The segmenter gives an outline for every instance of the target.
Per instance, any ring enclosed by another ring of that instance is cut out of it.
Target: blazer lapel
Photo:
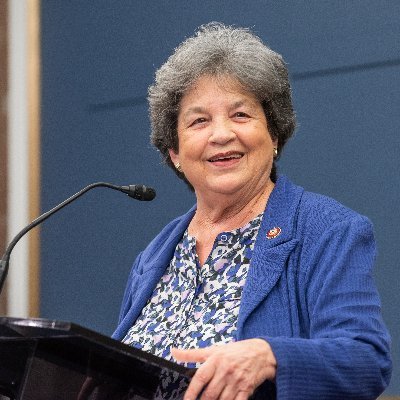
[[[289,241],[267,249],[260,254],[252,261],[243,291],[240,310],[238,320],[238,329],[243,326],[247,318],[251,313],[268,295],[275,286],[285,269],[286,263],[290,254],[298,242],[298,240],[294,239]],[[253,257],[256,255],[253,252]]]
[[[240,332],[248,317],[254,310],[268,295],[276,285],[285,269],[289,257],[298,242],[295,236],[297,212],[299,203],[303,193],[303,189],[293,184],[282,175],[278,180],[267,204],[262,223],[260,227],[255,245],[249,270],[245,285],[243,290],[240,309],[238,319],[238,332]]]

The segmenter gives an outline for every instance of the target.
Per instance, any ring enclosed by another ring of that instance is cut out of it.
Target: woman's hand
[[[178,362],[203,362],[193,377],[184,397],[184,400],[196,400],[201,395],[200,400],[228,400],[233,399],[244,400],[249,398],[257,387],[266,380],[274,380],[276,373],[276,360],[269,343],[262,339],[250,339],[232,343],[200,349],[183,350],[179,349],[172,349],[172,355]]]

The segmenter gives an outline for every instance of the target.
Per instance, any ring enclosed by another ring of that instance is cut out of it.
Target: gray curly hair
[[[164,161],[182,179],[193,189],[182,173],[176,169],[170,158],[168,150],[179,151],[177,124],[180,102],[184,94],[201,76],[209,75],[221,80],[222,85],[224,77],[232,77],[257,98],[264,109],[269,130],[273,138],[278,140],[278,158],[284,146],[293,133],[296,125],[294,112],[291,99],[291,90],[286,66],[281,56],[262,43],[261,39],[255,35],[248,29],[226,26],[220,23],[213,22],[200,27],[193,37],[188,38],[178,46],[170,57],[157,71],[154,84],[149,87],[148,96],[152,132],[151,137],[152,144],[159,150]],[[276,181],[276,166],[274,161],[271,173],[271,180]]]

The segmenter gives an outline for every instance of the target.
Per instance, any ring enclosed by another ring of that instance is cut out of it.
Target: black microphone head
[[[130,185],[128,186],[124,186],[122,187],[122,191],[128,195],[128,196],[141,201],[150,201],[154,199],[156,195],[156,193],[154,189],[150,187],[146,187],[145,185]]]

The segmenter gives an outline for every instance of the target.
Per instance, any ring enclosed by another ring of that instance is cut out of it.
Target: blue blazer
[[[277,359],[276,394],[278,400],[375,399],[387,385],[391,376],[390,339],[382,319],[379,297],[371,275],[375,255],[375,246],[372,228],[369,220],[329,198],[308,192],[281,176],[278,180],[268,202],[257,238],[246,282],[243,291],[237,326],[237,340],[259,337],[268,340]],[[135,321],[170,262],[176,247],[194,214],[195,207],[186,214],[169,223],[137,258],[131,271],[123,300],[118,327],[112,337],[121,340]],[[258,398],[264,398],[271,383],[267,382],[260,388]],[[280,235],[268,235],[273,228],[280,228]]]

